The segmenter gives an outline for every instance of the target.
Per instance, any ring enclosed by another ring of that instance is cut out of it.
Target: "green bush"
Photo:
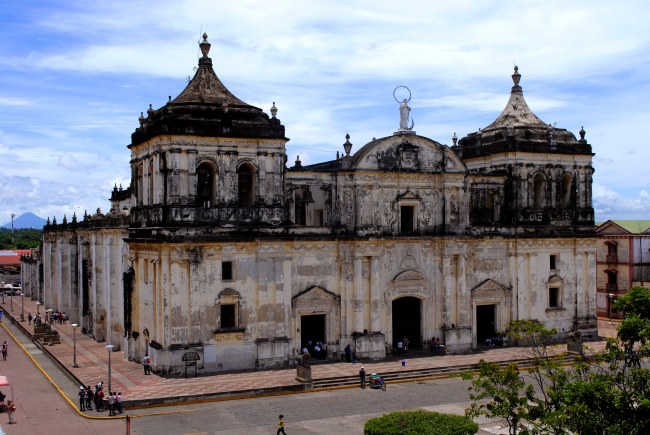
[[[381,417],[374,418],[367,421],[364,427],[364,434],[369,435],[464,435],[473,435],[478,432],[479,426],[470,417],[449,414],[445,414],[429,411],[417,410],[415,411],[401,411],[388,414]]]

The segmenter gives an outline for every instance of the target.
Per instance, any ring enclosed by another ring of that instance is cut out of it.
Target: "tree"
[[[643,366],[629,366],[626,356],[637,350],[642,357],[647,356],[650,339],[650,289],[635,287],[615,302],[616,309],[625,313],[616,339],[609,339],[605,351],[594,354],[589,361],[578,355],[567,365],[568,354],[558,351],[553,342],[556,331],[537,322],[518,321],[508,325],[507,334],[521,345],[532,366],[521,372],[515,364],[502,367],[482,361],[477,373],[466,373],[463,377],[472,381],[470,397],[474,402],[465,412],[469,416],[484,415],[505,420],[512,433],[642,434],[650,432],[650,371]]]

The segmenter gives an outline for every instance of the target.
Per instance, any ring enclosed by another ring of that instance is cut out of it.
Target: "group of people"
[[[326,343],[319,341],[308,340],[306,344],[303,348],[301,354],[308,353],[317,359],[325,359],[327,356],[327,347]]]
[[[498,333],[495,336],[486,338],[484,343],[490,347],[500,347],[504,346],[505,343],[506,345],[506,336],[502,334]]]
[[[112,416],[123,413],[123,408],[122,404],[123,398],[120,392],[109,392],[108,396],[105,396],[103,389],[103,382],[99,382],[92,390],[89,384],[87,387],[81,386],[78,394],[79,400],[79,407],[80,411],[92,411],[94,403],[94,409],[98,412],[109,410],[109,415]]]
[[[437,337],[433,337],[429,343],[429,350],[431,353],[438,354],[443,354],[446,352],[445,347],[440,341],[441,340]]]

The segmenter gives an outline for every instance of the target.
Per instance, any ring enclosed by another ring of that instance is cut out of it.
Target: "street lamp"
[[[10,308],[13,313],[13,290],[10,295]]]
[[[39,309],[41,305],[42,305],[40,301],[37,301],[36,303],[37,311],[37,315],[39,315],[40,314]]]
[[[25,321],[24,314],[24,293],[21,292],[20,294],[21,298],[21,317],[20,321],[23,322]]]
[[[111,387],[111,353],[114,346],[111,344],[109,344],[105,346],[108,352],[108,389],[109,395],[112,390]]]
[[[612,325],[612,317],[611,310],[612,300],[614,296],[614,294],[612,293],[608,293],[609,303],[609,325]]]
[[[74,368],[78,368],[79,367],[76,360],[76,329],[79,325],[76,323],[71,324],[71,325],[73,329],[73,363],[72,367]]]

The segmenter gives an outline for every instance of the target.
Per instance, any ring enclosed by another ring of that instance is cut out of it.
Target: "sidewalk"
[[[143,406],[230,397],[236,397],[304,390],[304,385],[295,380],[296,368],[232,372],[225,372],[217,375],[182,378],[168,378],[151,375],[145,376],[142,365],[136,362],[125,360],[121,351],[111,353],[111,390],[122,392],[126,406]],[[60,333],[61,344],[41,347],[75,380],[77,385],[94,385],[101,381],[108,387],[108,353],[105,342],[99,343],[76,330],[76,360],[79,367],[73,369],[73,329],[68,322],[64,325],[55,324],[51,327]],[[470,354],[409,358],[404,368],[399,360],[363,362],[367,370],[385,374],[405,370],[451,367],[478,363],[481,359],[498,362],[518,359],[522,357],[521,349],[514,347],[491,348],[484,351]],[[27,323],[27,313],[37,314],[36,303],[28,298],[24,299],[25,322],[20,322],[22,309],[20,297],[14,297],[12,312],[11,302],[8,296],[0,306],[5,314],[3,321],[10,322],[12,318],[18,328],[31,337],[34,328]],[[346,376],[357,376],[359,364],[334,362],[312,365],[312,376],[314,380]],[[616,323],[612,325],[606,320],[599,320],[599,332],[601,336],[615,336]],[[590,349],[599,350],[605,346],[603,341],[586,343]],[[75,399],[76,391],[70,391],[71,398]],[[47,307],[40,306],[41,315]]]

